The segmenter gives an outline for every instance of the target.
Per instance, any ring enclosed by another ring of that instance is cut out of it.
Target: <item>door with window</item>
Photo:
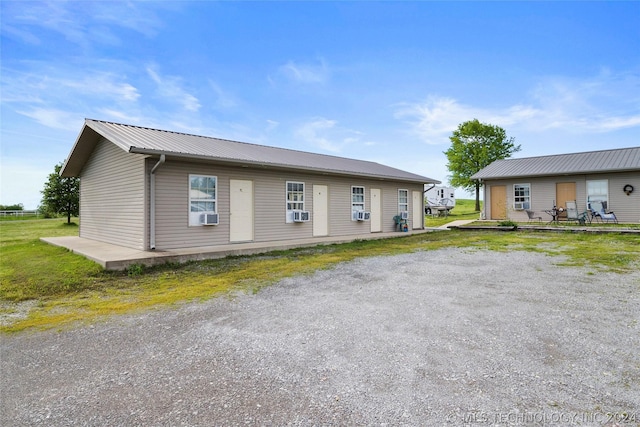
[[[230,241],[235,242],[252,241],[254,238],[254,223],[253,200],[253,181],[247,180],[242,180],[230,179]]]
[[[495,220],[503,220],[507,218],[507,212],[506,189],[506,185],[494,185],[490,187],[491,207],[490,219]]]

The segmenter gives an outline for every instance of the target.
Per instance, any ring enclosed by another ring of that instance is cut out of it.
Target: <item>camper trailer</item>
[[[425,191],[425,214],[436,214],[443,213],[448,214],[455,206],[455,189],[450,187],[432,186]]]

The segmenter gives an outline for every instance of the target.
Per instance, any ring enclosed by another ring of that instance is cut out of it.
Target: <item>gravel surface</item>
[[[110,319],[102,323],[66,330],[1,336],[1,426],[37,425],[75,426],[344,425],[640,425],[640,272],[622,275],[556,265],[563,258],[523,252],[502,253],[456,249],[448,249],[404,255],[361,259],[307,276],[284,280],[253,295],[241,295]]]

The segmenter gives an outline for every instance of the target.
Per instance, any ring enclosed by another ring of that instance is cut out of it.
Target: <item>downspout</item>
[[[434,188],[435,186],[436,188],[436,184],[435,183],[430,185],[432,186],[423,191],[423,193],[425,193]]]
[[[155,164],[150,173],[150,250],[156,250],[155,233],[155,219],[156,203],[155,176],[155,172],[161,165],[165,163],[166,159],[165,155],[163,153],[160,157],[159,161]]]

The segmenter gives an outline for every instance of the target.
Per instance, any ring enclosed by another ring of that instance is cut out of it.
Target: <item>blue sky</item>
[[[503,127],[522,147],[519,157],[637,146],[640,142],[640,2],[363,2],[235,2],[4,1],[0,2],[1,36],[1,94],[0,204],[22,203],[27,210],[38,207],[46,177],[68,154],[86,118],[90,118],[375,161],[446,182],[449,174],[443,152],[450,146],[449,136],[460,123],[473,119]]]

